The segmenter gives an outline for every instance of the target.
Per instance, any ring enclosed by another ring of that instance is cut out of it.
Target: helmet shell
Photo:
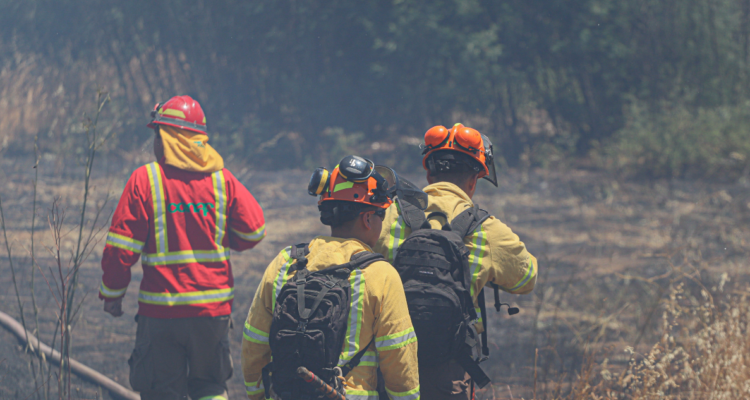
[[[201,106],[197,101],[186,95],[173,97],[163,104],[156,104],[151,114],[152,120],[147,126],[155,129],[157,125],[167,125],[201,134],[207,134],[206,118]]]
[[[340,167],[338,164],[330,174],[326,190],[323,191],[320,196],[319,205],[327,201],[333,200],[346,201],[374,206],[378,208],[386,209],[394,202],[386,195],[376,196],[377,192],[383,189],[378,187],[378,181],[373,175],[361,182],[353,182],[345,178],[340,172]]]
[[[485,142],[485,137],[476,130],[457,123],[450,130],[442,126],[436,126],[431,128],[426,132],[425,137],[423,164],[424,170],[429,170],[427,163],[428,158],[436,152],[447,150],[463,153],[469,156],[480,164],[483,170],[479,174],[479,178],[488,176],[490,172],[487,163],[487,158]]]

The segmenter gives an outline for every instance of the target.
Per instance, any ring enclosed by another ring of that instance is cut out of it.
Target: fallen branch
[[[0,311],[0,324],[15,335],[18,339],[31,348],[33,353],[40,355],[43,354],[47,361],[58,366],[61,358],[60,353],[41,342],[30,332],[24,329],[20,323],[10,316]],[[126,400],[141,400],[140,395],[120,385],[114,381],[85,365],[73,359],[69,360],[71,370],[77,375],[82,378],[90,381],[109,391],[115,397]],[[35,351],[38,347],[39,352]]]

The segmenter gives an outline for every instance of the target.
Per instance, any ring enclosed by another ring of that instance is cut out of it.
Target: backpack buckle
[[[297,330],[298,332],[305,333],[308,322],[307,320],[301,320],[298,325]]]
[[[330,289],[337,285],[336,284],[336,283],[332,281],[324,281],[326,282],[322,283]]]

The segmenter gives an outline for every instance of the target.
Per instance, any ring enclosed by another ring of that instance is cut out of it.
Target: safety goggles
[[[458,148],[465,151],[477,154],[483,149],[483,136],[477,131],[471,128],[465,129],[451,129],[447,129],[441,126],[436,126],[427,131],[425,135],[425,140],[423,148],[423,155],[431,150],[439,148]]]

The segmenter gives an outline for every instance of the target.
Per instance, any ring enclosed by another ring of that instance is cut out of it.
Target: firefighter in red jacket
[[[263,213],[258,203],[243,185],[224,167],[222,158],[207,142],[205,115],[197,102],[188,96],[177,96],[155,107],[149,127],[155,130],[154,151],[157,161],[139,168],[130,177],[113,217],[102,259],[103,274],[99,297],[105,301],[104,310],[117,318],[123,314],[121,304],[131,278],[130,268],[142,258],[143,278],[140,285],[135,349],[129,359],[131,387],[140,392],[142,400],[161,399],[228,399],[226,381],[231,377],[233,367],[229,349],[228,335],[233,296],[233,276],[229,259],[230,249],[240,251],[252,248],[265,237],[265,227]]]

